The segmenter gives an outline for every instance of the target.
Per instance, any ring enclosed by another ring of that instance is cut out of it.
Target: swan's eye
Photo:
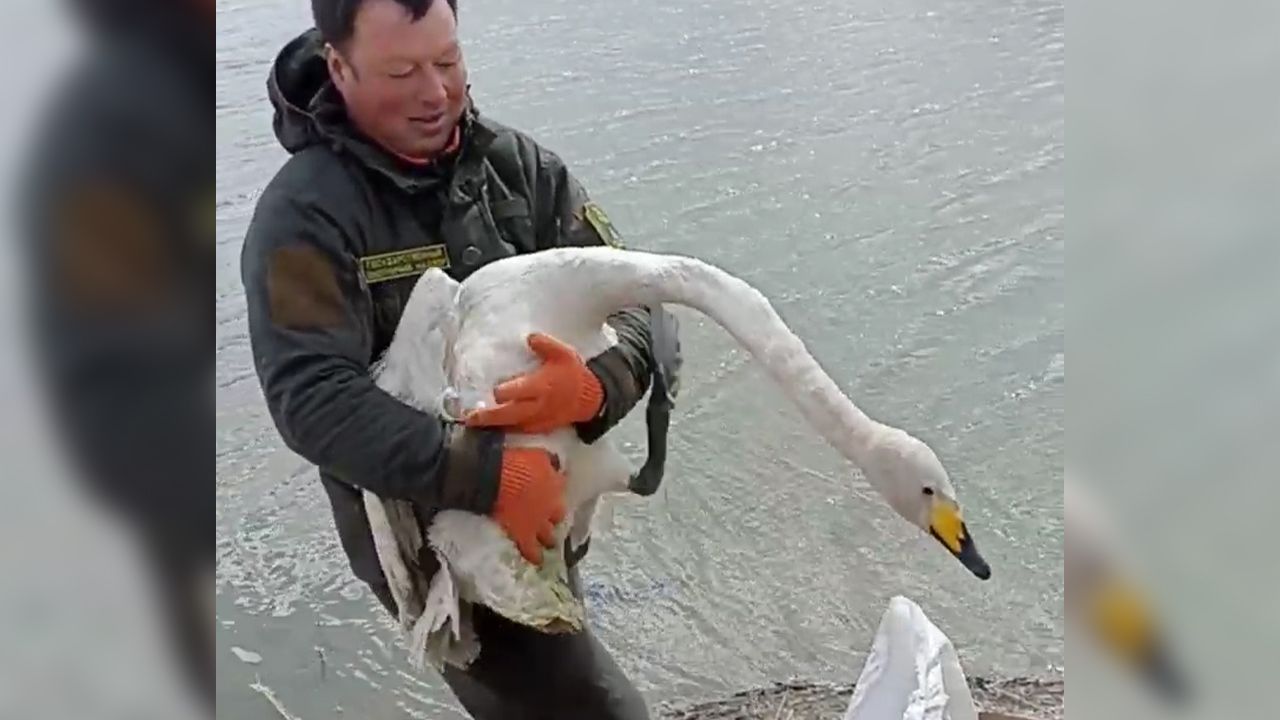
[[[923,490],[923,495],[930,496],[934,495],[934,490],[930,487],[924,487]]]

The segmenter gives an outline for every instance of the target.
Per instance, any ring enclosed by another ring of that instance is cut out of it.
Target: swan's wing
[[[477,657],[480,647],[471,622],[470,605],[461,601],[457,585],[454,581],[452,569],[445,558],[436,553],[439,568],[432,579],[423,612],[414,626],[409,641],[411,666],[422,671],[428,664],[441,671],[446,663],[465,668]]]
[[[387,350],[370,370],[378,386],[407,404],[425,412],[442,413],[442,401],[447,385],[448,368],[458,325],[457,299],[459,283],[437,268],[431,268],[421,276],[408,299],[392,341]]]
[[[431,269],[422,275],[411,293],[391,344],[369,371],[377,386],[404,402],[426,412],[438,413],[445,388],[446,364],[456,327],[456,298],[458,283],[438,269]],[[386,499],[365,491],[364,504],[379,561],[400,611],[400,623],[410,629],[422,615],[427,599],[427,579],[417,561],[425,541],[424,534],[410,505],[405,501]]]
[[[365,509],[379,562],[399,611],[399,618],[402,628],[409,629],[422,613],[425,600],[422,590],[421,571],[416,560],[422,545],[422,533],[413,511],[406,501],[383,499],[365,490],[363,496]]]

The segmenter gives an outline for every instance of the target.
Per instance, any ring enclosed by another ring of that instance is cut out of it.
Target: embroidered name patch
[[[368,285],[422,274],[430,268],[448,268],[450,263],[445,244],[418,247],[368,256],[360,258],[361,270]]]
[[[583,218],[591,225],[606,244],[615,248],[622,248],[621,236],[601,207],[593,202],[588,202],[583,207]]]

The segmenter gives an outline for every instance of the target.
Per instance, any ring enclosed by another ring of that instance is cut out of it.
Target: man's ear
[[[354,71],[335,47],[327,43],[324,49],[326,62],[330,77],[334,84],[340,88],[351,81],[354,76]]]

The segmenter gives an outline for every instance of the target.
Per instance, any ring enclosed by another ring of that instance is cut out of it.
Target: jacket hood
[[[195,72],[199,78],[212,79],[216,29],[212,0],[69,0],[66,4],[71,14],[88,33],[89,37],[96,40],[124,40],[135,44],[140,41],[149,48],[157,49],[169,55],[168,63],[176,61]]]
[[[324,44],[317,30],[311,29],[291,41],[281,50],[273,64],[268,80],[268,96],[275,112],[273,125],[277,139],[288,152],[295,153],[308,146],[334,137],[337,127],[333,126],[333,112],[344,114],[331,84],[323,51]]]
[[[213,0],[69,0],[66,4],[73,13],[90,28],[96,30],[118,30],[141,24],[152,24],[156,27],[166,27],[178,23],[185,27],[193,24],[203,29],[206,36],[212,37],[214,29],[214,17]]]

